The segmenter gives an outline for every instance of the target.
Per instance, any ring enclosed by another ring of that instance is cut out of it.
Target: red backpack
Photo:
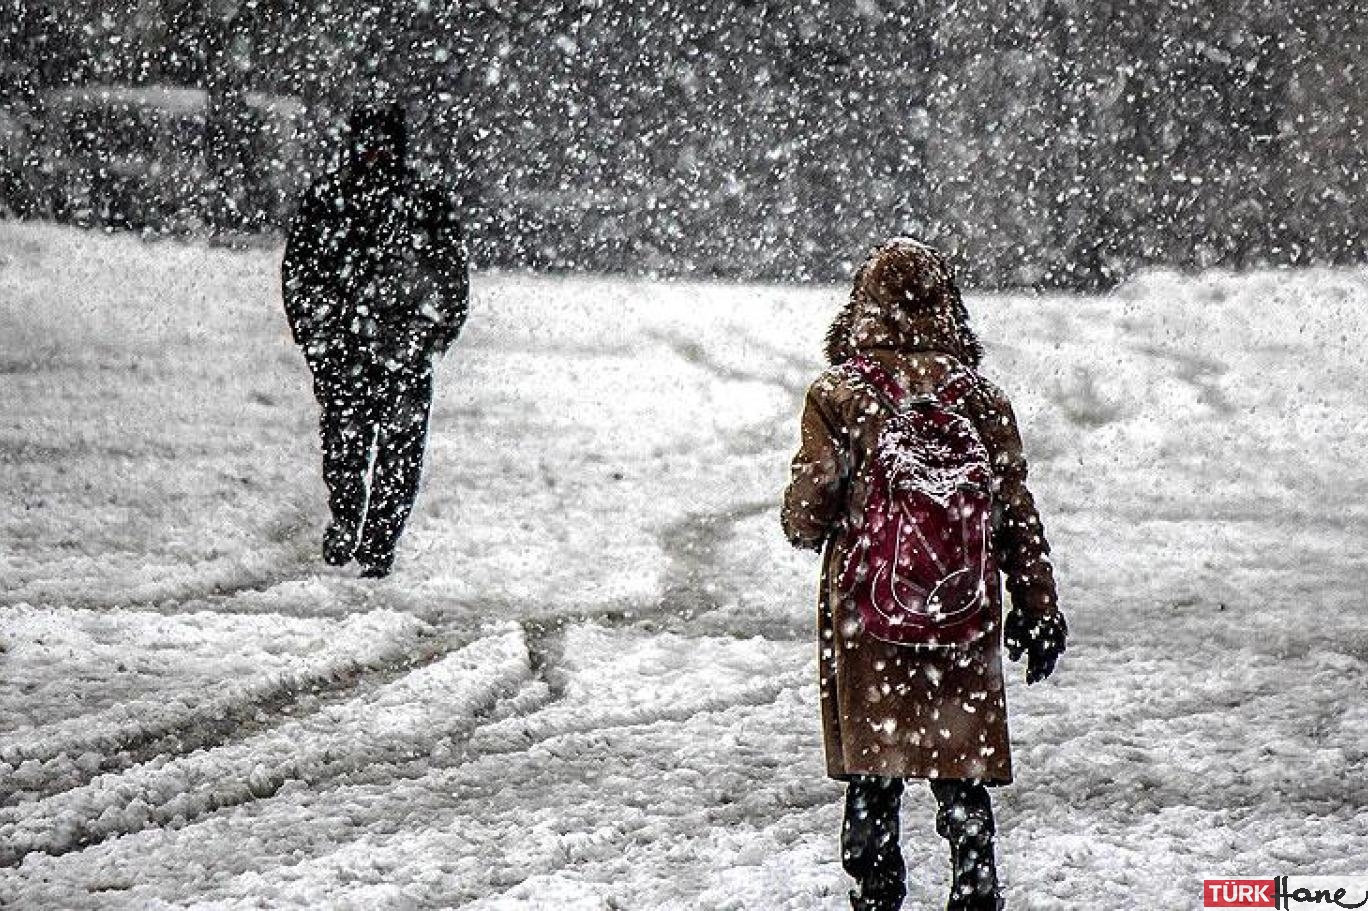
[[[855,539],[838,579],[839,593],[857,607],[864,631],[878,639],[903,646],[950,647],[968,643],[983,635],[990,586],[998,580],[991,545],[993,478],[990,456],[974,424],[959,411],[976,381],[970,370],[960,367],[931,395],[908,396],[886,369],[869,359],[856,358],[847,366],[869,387],[889,412],[865,469],[868,492],[857,525],[845,532]]]

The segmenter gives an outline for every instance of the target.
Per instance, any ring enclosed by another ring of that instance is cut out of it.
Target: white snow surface
[[[776,520],[803,391],[820,369],[821,336],[843,290],[476,274],[472,323],[440,368],[424,487],[391,578],[373,583],[322,565],[316,552],[326,516],[307,375],[280,313],[276,252],[241,252],[33,225],[0,225],[0,908],[163,908],[840,909],[849,884],[839,865],[840,786],[822,775],[813,638],[816,557],[788,549]],[[1368,271],[1140,276],[1106,297],[971,295],[968,303],[988,347],[986,372],[1010,392],[1018,412],[1074,638],[1055,678],[1029,690],[1009,668],[1016,783],[995,793],[1009,909],[1197,908],[1203,875],[1346,874],[1368,871],[1368,626],[1364,622],[1368,520]],[[903,809],[910,909],[943,905],[948,865],[925,787],[911,787]]]

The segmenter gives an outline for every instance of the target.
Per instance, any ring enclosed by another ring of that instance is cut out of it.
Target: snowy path
[[[315,559],[323,509],[306,378],[275,304],[272,257],[0,223],[0,770],[0,908],[270,907],[837,910],[847,887],[836,858],[840,789],[821,775],[810,634],[815,561],[781,541],[773,512],[834,291],[478,276],[473,324],[441,371],[425,487],[392,578],[368,584]],[[1076,638],[1057,678],[1037,688],[1010,683],[1019,782],[997,798],[1010,908],[1195,908],[1201,875],[1368,871],[1368,627],[1365,623],[1368,403],[1362,395],[1368,318],[1368,274],[1344,272],[1189,279],[1149,275],[1108,298],[974,298],[993,374],[1015,395]],[[911,790],[904,819],[911,908],[937,905],[946,865],[924,789]]]

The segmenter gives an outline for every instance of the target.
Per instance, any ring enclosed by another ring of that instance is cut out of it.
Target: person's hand
[[[432,354],[427,339],[414,328],[409,328],[371,341],[368,346],[372,361],[391,373],[401,373],[418,371],[426,368],[431,360]]]
[[[1060,656],[1066,650],[1068,629],[1062,613],[1055,611],[1043,617],[1030,617],[1020,610],[1012,609],[1006,616],[1004,622],[1004,641],[1010,660],[1019,661],[1024,654],[1027,658],[1026,680],[1029,685],[1048,678],[1053,672]]]

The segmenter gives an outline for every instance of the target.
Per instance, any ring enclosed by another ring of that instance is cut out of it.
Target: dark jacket
[[[368,185],[353,178],[347,168],[322,178],[310,186],[291,225],[282,267],[284,305],[293,334],[314,370],[325,364],[349,364],[369,359],[393,369],[425,369],[433,354],[444,352],[457,337],[467,317],[469,288],[465,245],[455,206],[447,195],[418,180],[406,167]]]

